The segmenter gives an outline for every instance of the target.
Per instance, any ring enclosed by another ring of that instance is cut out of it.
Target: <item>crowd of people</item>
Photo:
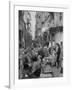
[[[42,46],[39,42],[38,44],[36,43],[32,43],[32,45],[30,47],[19,49],[19,79],[32,78],[37,78],[44,77],[46,75],[48,78],[50,74],[50,77],[59,77],[63,75],[63,42],[57,43],[54,41],[50,41],[48,42],[47,42],[43,45]]]

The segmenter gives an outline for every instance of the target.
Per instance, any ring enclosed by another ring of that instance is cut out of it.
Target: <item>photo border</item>
[[[33,87],[31,86],[36,87],[41,87],[39,86],[43,87],[52,86],[56,85],[56,84],[60,86],[61,85],[68,85],[70,81],[69,76],[70,71],[69,71],[69,67],[70,62],[68,62],[65,64],[69,63],[68,64],[68,66],[66,65],[68,68],[67,69],[66,74],[67,72],[67,75],[65,79],[59,82],[58,77],[56,78],[52,78],[54,80],[51,80],[51,78],[44,78],[42,79],[43,78],[37,79],[26,79],[18,80],[17,75],[18,75],[17,68],[18,68],[17,64],[16,64],[18,59],[16,50],[19,51],[17,50],[18,46],[16,45],[18,42],[18,35],[17,37],[18,33],[17,31],[18,29],[16,31],[16,22],[18,22],[18,16],[15,15],[18,14],[15,9],[16,9],[16,8],[19,4],[20,6],[25,8],[26,7],[33,7],[34,9],[34,7],[38,8],[42,7],[40,8],[47,8],[47,6],[37,6],[25,5],[22,3],[12,2],[14,3],[10,2],[10,64],[9,62],[10,70],[10,79],[9,84],[10,82],[10,87]],[[66,22],[70,20],[67,19],[63,24],[64,27],[63,27],[65,35],[64,33],[65,37],[64,35],[64,43],[63,45],[64,47],[65,43],[68,44],[65,42],[66,40],[67,34],[69,34],[69,32],[67,30],[69,26],[70,25]],[[66,6],[64,7],[60,5],[59,9],[60,8],[61,8],[64,10],[65,20],[69,15],[68,16],[69,8]],[[68,47],[66,46],[65,48],[63,47],[64,49],[64,53],[66,57],[67,53],[66,52],[68,51]],[[52,5],[50,7],[50,4],[48,8],[51,8],[52,9],[52,8],[57,9],[58,8],[57,5],[55,5],[52,7],[51,7]],[[48,83],[48,80],[52,82]],[[67,39],[69,40],[69,36]],[[62,78],[60,77],[59,77],[60,79]],[[66,29],[66,33],[65,31]],[[67,24],[64,24],[65,23]],[[64,68],[65,70],[65,67]],[[32,85],[29,85],[30,84]],[[35,86],[36,85],[38,86]]]

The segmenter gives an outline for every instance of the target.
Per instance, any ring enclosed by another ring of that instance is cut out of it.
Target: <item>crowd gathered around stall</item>
[[[47,42],[43,45],[42,46],[39,42],[38,44],[34,42],[32,44],[30,47],[24,48],[19,49],[19,77],[20,79],[29,78],[39,78],[39,77],[43,78],[48,77],[46,78],[51,77],[62,77],[63,75],[63,42],[57,43],[55,41],[49,42],[51,41]]]

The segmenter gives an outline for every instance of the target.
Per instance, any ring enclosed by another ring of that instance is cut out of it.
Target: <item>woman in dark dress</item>
[[[56,63],[57,61],[57,67],[59,67],[60,61],[60,59],[59,61],[61,51],[60,46],[57,42],[56,45],[56,50],[57,48],[56,52],[57,56]]]

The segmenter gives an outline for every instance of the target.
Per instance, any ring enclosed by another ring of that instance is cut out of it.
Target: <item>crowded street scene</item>
[[[18,75],[19,79],[24,79],[41,78],[50,78],[59,77],[63,77],[63,13],[61,12],[53,12],[37,11],[31,11],[19,10],[19,41],[18,45],[19,47],[18,56],[19,54],[18,59]]]

